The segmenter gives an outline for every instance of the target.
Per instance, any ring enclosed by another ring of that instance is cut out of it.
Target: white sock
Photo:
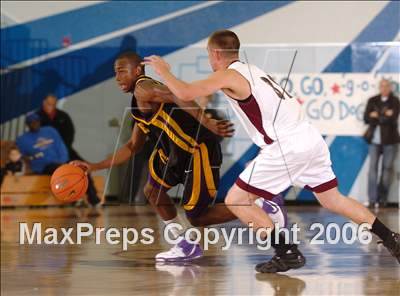
[[[254,201],[255,205],[256,205],[261,208],[263,207],[264,199],[260,197],[261,198],[259,198]]]
[[[173,219],[169,220],[165,220],[163,221],[165,225],[171,224],[172,223],[176,223],[182,226],[182,228],[174,227],[170,227],[169,229],[171,234],[173,235],[174,239],[178,239],[178,243],[179,242],[184,238],[184,234],[186,230],[190,227],[190,224],[184,219],[178,215]]]

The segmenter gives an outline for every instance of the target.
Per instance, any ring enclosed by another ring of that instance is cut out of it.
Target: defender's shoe
[[[398,233],[392,232],[390,238],[383,241],[383,245],[386,247],[393,257],[395,257],[399,263],[400,265],[400,234]]]
[[[278,254],[278,252],[267,262],[256,265],[256,271],[262,273],[272,273],[283,272],[287,271],[291,269],[296,269],[300,268],[304,266],[306,262],[305,258],[299,250],[298,250],[296,245],[293,245],[289,250],[282,254]]]

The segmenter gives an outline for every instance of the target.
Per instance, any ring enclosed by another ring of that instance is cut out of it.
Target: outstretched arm
[[[212,94],[225,87],[224,81],[226,77],[223,72],[216,72],[212,74],[206,79],[197,81],[190,83],[185,82],[177,78],[170,72],[166,72],[162,75],[160,75],[165,83],[175,96],[179,99],[183,101],[193,101],[197,98],[203,96],[207,96]]]
[[[249,92],[250,88],[247,81],[237,71],[230,69],[223,70],[215,72],[205,79],[196,81],[191,83],[188,83],[178,79],[171,73],[169,64],[164,61],[161,57],[155,56],[151,56],[146,58],[145,57],[144,65],[149,65],[161,76],[165,84],[178,99],[185,101],[193,101],[195,98],[212,94],[222,89],[227,89],[231,90],[238,95],[240,100],[243,94]],[[247,96],[242,98],[247,98]]]
[[[138,83],[135,89],[135,97],[139,100],[148,102],[167,103],[174,103],[178,105],[181,109],[188,113],[193,117],[201,124],[215,134],[222,137],[230,137],[233,135],[234,129],[232,128],[233,124],[227,120],[218,120],[208,117],[204,115],[204,110],[194,101],[183,101],[177,98],[165,85],[159,84],[151,80],[146,80]]]
[[[194,101],[184,101],[178,100],[175,96],[175,103],[181,108],[188,113],[193,117],[202,125],[215,134],[222,137],[232,137],[234,133],[233,123],[228,120],[224,119],[220,120],[206,116],[203,108],[202,108]]]
[[[104,160],[97,163],[89,163],[81,161],[72,161],[71,163],[78,166],[82,167],[88,172],[110,168],[115,165],[121,164],[127,161],[133,155],[137,153],[141,150],[143,146],[146,141],[146,135],[139,127],[137,122],[132,130],[132,134],[130,140],[120,148],[118,149],[114,155],[112,155]]]

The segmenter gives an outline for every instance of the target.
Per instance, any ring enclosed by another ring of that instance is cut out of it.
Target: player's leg
[[[280,231],[278,241],[275,241],[275,226],[272,220],[265,210],[256,205],[256,201],[259,200],[259,195],[246,191],[235,184],[230,190],[226,198],[225,202],[230,210],[246,225],[252,223],[255,230],[262,228],[268,228],[272,230],[270,234],[271,240],[271,245],[275,251],[275,255],[268,261],[256,265],[256,271],[263,273],[269,273],[284,272],[290,269],[296,269],[305,265],[305,259],[295,244],[290,243],[286,244],[284,235]]]
[[[237,219],[237,218],[229,209],[224,203],[219,203],[214,205],[213,205],[208,208],[203,212],[196,216],[192,216],[188,215],[187,217],[192,226],[199,227],[206,226],[224,223]]]
[[[400,262],[400,235],[392,231],[388,228],[374,215],[364,206],[360,203],[352,198],[343,196],[338,190],[336,186],[326,191],[315,194],[318,200],[323,207],[348,218],[358,224],[367,223],[372,226],[370,230],[380,238],[382,239],[383,243],[388,249],[391,254]]]
[[[237,218],[224,203],[215,203],[220,176],[219,172],[220,168],[221,158],[218,148],[219,143],[201,143],[199,147],[200,149],[200,158],[201,173],[200,195],[198,200],[192,209],[186,211],[187,217],[193,226],[205,226],[223,223],[233,220]],[[274,197],[272,201],[269,201],[259,197],[255,199],[255,204],[270,216],[274,223],[278,223],[281,227],[285,227],[286,223],[286,212],[283,208],[283,197],[279,195]],[[185,196],[192,194],[192,189],[190,180],[194,180],[194,174],[189,179],[189,184],[187,184],[186,189],[191,188],[186,192]]]
[[[184,219],[178,215],[175,205],[167,193],[168,188],[156,184],[155,181],[150,179],[145,185],[144,194],[149,201],[153,208],[158,214],[164,223],[169,229],[169,236],[177,241],[177,245],[168,251],[158,253],[155,258],[158,261],[170,262],[191,260],[200,257],[202,254],[198,246],[195,246],[187,244],[184,238],[184,234],[189,225]],[[188,254],[181,252],[182,247],[185,251],[190,249]],[[190,252],[194,250],[196,252]]]
[[[174,204],[170,197],[168,196],[167,191],[171,188],[177,184],[177,182],[172,174],[170,174],[167,164],[167,161],[160,156],[160,149],[156,148],[152,153],[149,159],[148,164],[149,171],[148,180],[144,188],[144,193],[149,202],[153,208],[159,215],[163,221],[168,221],[173,219],[177,216],[177,212]]]
[[[219,150],[219,143],[201,143],[199,149],[200,149],[197,162],[193,157],[193,167],[201,172],[196,177],[195,175],[193,169],[187,179],[184,196],[190,196],[200,189],[198,198],[195,204],[189,210],[187,205],[185,206],[188,219],[192,225],[198,227],[224,223],[236,219],[236,217],[228,208],[224,203],[215,203],[220,176],[219,172],[221,160],[221,155],[218,150]],[[195,184],[195,178],[200,179],[200,184]],[[193,185],[200,187],[196,189]],[[191,201],[187,200],[188,204]]]
[[[155,210],[162,220],[165,221],[173,220],[177,215],[177,211],[175,206],[173,202],[167,193],[167,189],[158,184],[153,180],[149,177],[149,179],[145,185],[144,190],[144,194],[154,210]]]
[[[209,203],[209,201],[201,198],[202,182],[203,177],[201,166],[201,160],[200,151],[197,149],[187,160],[182,156],[181,163],[182,165],[180,171],[182,172],[181,177],[180,183],[183,183],[184,187],[182,202],[188,220],[193,223],[192,219],[199,215]],[[199,258],[203,256],[203,252],[199,244],[194,244],[189,240],[184,238],[180,238],[175,246],[168,251],[158,254],[156,258],[159,261],[173,262],[190,261]]]
[[[201,174],[200,195],[199,200],[193,209],[186,212],[187,215],[192,225],[197,226],[205,226],[223,223],[233,220],[237,218],[229,209],[225,204],[221,204],[215,203],[220,176],[219,172],[222,159],[220,151],[219,143],[208,142],[208,143],[200,143],[200,163],[202,175]],[[271,216],[274,222],[278,222],[283,228],[286,223],[286,213],[283,209],[283,200],[281,196],[276,196],[274,201],[267,201],[259,197],[255,204],[264,210],[267,214]],[[187,196],[191,193],[191,189],[187,192]],[[189,179],[193,181],[193,177]]]
[[[209,207],[214,201],[217,192],[216,188],[218,184],[219,176],[219,167],[212,168],[209,160],[207,147],[202,143],[199,149],[195,150],[188,161],[181,159],[182,164],[186,162],[182,168],[183,175],[181,180],[184,185],[184,189],[182,203],[186,213],[187,218],[193,226],[202,226],[226,222],[236,218],[223,203],[211,209]],[[201,257],[203,253],[199,244],[194,244],[185,239],[181,239],[178,244],[169,251],[161,254],[160,260],[169,261],[186,261],[195,259]]]
[[[364,223],[368,223],[372,225],[376,217],[364,206],[360,203],[352,198],[343,196],[338,190],[337,187],[335,187],[326,191],[318,193],[314,192],[318,200],[323,207],[333,212],[341,215],[346,217],[354,222],[358,224]]]
[[[271,154],[261,151],[257,157],[252,161],[240,175],[238,179],[227,195],[225,202],[231,211],[245,224],[252,222],[254,228],[270,228],[271,245],[274,249],[276,255],[267,262],[258,264],[255,269],[259,272],[270,273],[281,272],[304,266],[306,260],[295,244],[286,243],[285,235],[281,232],[278,233],[279,240],[275,241],[275,229],[271,219],[272,215],[267,210],[272,208],[267,202],[273,200],[282,204],[283,202],[276,199],[276,195],[290,186],[290,180],[287,176],[287,170],[283,162],[278,160]],[[292,170],[295,168],[288,168]]]
[[[184,233],[190,225],[184,218],[178,215],[175,205],[167,193],[168,190],[179,183],[175,175],[168,166],[168,160],[161,156],[160,149],[155,149],[151,155],[149,161],[149,172],[148,181],[144,188],[144,193],[154,210],[157,212],[161,219],[168,228],[169,232],[164,234],[169,235],[171,239],[175,239],[178,243],[182,241]],[[158,261],[170,261],[172,256],[172,261],[175,261],[176,253],[176,246],[169,251],[157,254],[155,259]]]
[[[319,134],[315,135],[315,144],[309,159],[310,159],[307,167],[295,181],[305,185],[305,187],[312,190],[323,207],[328,209],[353,221],[358,224],[367,223],[372,226],[371,231],[382,239],[383,243],[396,258],[400,261],[400,235],[395,233],[390,230],[374,215],[364,206],[357,201],[351,198],[343,196],[337,189],[338,183],[331,167],[330,155],[328,147]]]
[[[240,221],[246,225],[253,224],[253,228],[256,230],[260,228],[269,228],[272,230],[274,227],[273,223],[271,219],[255,202],[259,197],[258,195],[249,192],[242,189],[238,185],[234,184],[229,191],[225,199],[225,203],[230,210]]]
[[[173,202],[167,193],[170,188],[182,182],[178,177],[180,172],[177,172],[168,167],[168,160],[161,157],[157,150],[153,152],[149,160],[149,182],[147,182],[145,189],[145,194],[148,198],[150,202],[162,219],[169,231],[170,237],[176,241],[176,245],[167,251],[156,254],[156,261],[169,262],[176,262],[189,261],[198,258],[202,256],[202,250],[198,244],[192,244],[184,238],[184,233],[190,226],[185,217],[180,217]],[[182,163],[187,162],[184,157],[181,159]]]
[[[237,219],[237,217],[228,207],[225,203],[217,203],[212,205],[211,205],[197,216],[188,216],[188,219],[193,226],[197,227],[206,226],[224,223]],[[263,198],[258,197],[253,203],[265,211],[274,223],[278,223],[281,227],[286,227],[286,211],[283,206],[283,199],[281,195],[277,195],[272,201],[266,200]]]

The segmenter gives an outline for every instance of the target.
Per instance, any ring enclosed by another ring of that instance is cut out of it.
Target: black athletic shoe
[[[258,264],[255,268],[257,272],[264,273],[272,273],[283,272],[287,271],[291,269],[296,269],[300,268],[304,266],[306,262],[305,258],[299,250],[298,250],[296,245],[294,245],[290,250],[283,254],[278,254],[278,253],[274,256],[268,262]]]
[[[398,233],[392,232],[391,235],[391,237],[385,241],[383,241],[383,244],[388,250],[391,254],[391,255],[395,257],[399,263],[400,265],[400,234]]]

